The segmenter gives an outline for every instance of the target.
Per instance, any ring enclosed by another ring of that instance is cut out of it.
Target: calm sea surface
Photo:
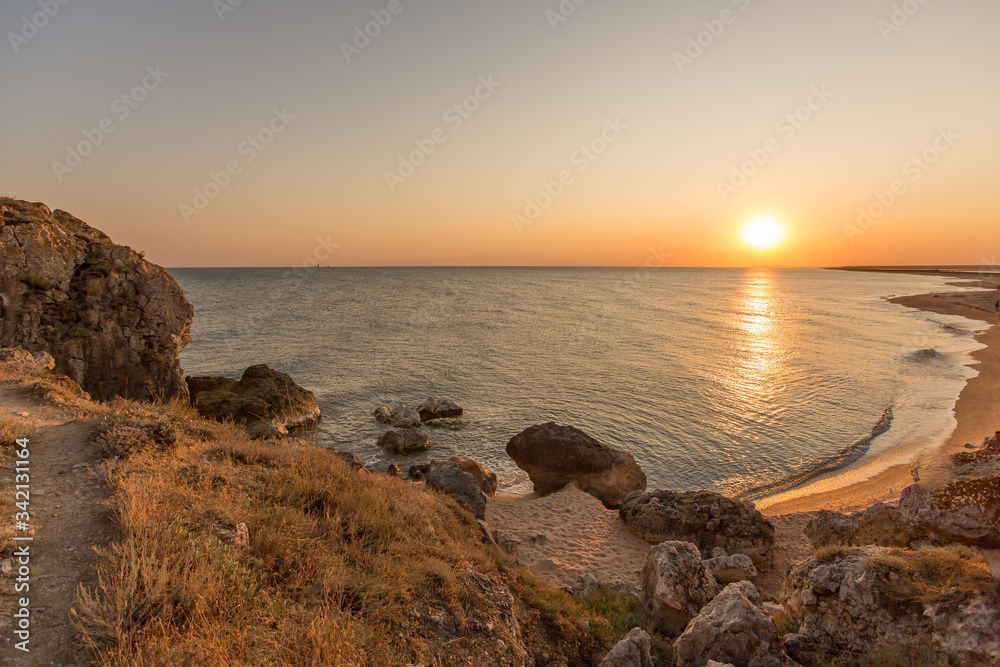
[[[641,274],[632,269],[446,269],[316,269],[298,274],[282,269],[172,269],[196,311],[191,341],[181,357],[186,373],[239,377],[244,367],[261,362],[286,373],[316,394],[324,416],[318,430],[306,435],[324,447],[358,451],[372,470],[383,471],[393,461],[401,467],[458,454],[472,456],[498,472],[504,485],[523,490],[526,478],[503,451],[508,439],[528,426],[550,420],[579,427],[605,443],[632,452],[647,474],[650,488],[709,489],[737,493],[812,472],[826,463],[869,465],[939,444],[954,429],[953,407],[960,390],[975,371],[962,364],[979,345],[971,338],[982,323],[889,305],[884,296],[948,289],[938,278],[812,270],[663,269]],[[453,431],[428,428],[432,448],[424,455],[396,458],[374,444],[385,429],[370,416],[377,406],[400,401],[413,405],[430,396],[454,399],[465,408],[466,427]],[[886,432],[870,437],[889,408],[892,419]]]

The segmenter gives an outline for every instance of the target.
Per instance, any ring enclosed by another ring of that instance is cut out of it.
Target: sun
[[[785,229],[781,222],[771,216],[761,216],[748,221],[741,230],[741,237],[744,243],[752,248],[759,250],[766,250],[774,247],[784,240],[786,233]]]

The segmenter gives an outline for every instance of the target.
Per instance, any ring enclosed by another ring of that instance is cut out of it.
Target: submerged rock
[[[396,431],[391,430],[383,434],[377,442],[378,446],[387,448],[395,454],[403,455],[417,452],[426,451],[429,447],[429,441],[427,436],[420,428],[407,428]]]
[[[669,540],[693,542],[707,556],[718,546],[730,554],[739,553],[747,555],[757,564],[766,560],[774,543],[774,528],[751,504],[735,501],[709,491],[679,493],[665,490],[631,494],[622,504],[619,513],[623,521],[633,534],[653,544]]]
[[[750,582],[740,582],[729,585],[700,611],[673,645],[679,667],[701,667],[709,661],[754,667],[780,667],[791,663],[784,651],[774,622],[764,609],[762,600],[755,587]]]
[[[416,408],[420,418],[424,422],[446,418],[454,418],[462,416],[463,412],[463,408],[453,401],[442,399],[432,398],[428,398]]]
[[[262,435],[264,437],[277,437],[287,434],[287,429],[310,424],[319,419],[320,413],[314,394],[298,385],[286,374],[272,370],[267,365],[261,364],[247,368],[238,382],[226,378],[196,377],[188,378],[192,402],[198,413],[207,418],[222,421],[230,420],[247,425],[251,432],[263,434],[274,432],[279,436]]]
[[[444,462],[436,461],[431,463],[426,475],[428,487],[448,494],[455,498],[459,503],[468,509],[479,519],[485,520],[486,498],[473,475],[460,469],[456,463],[450,461]]]
[[[34,353],[45,351],[53,356],[55,372],[69,377],[98,401],[120,397],[146,401],[187,398],[188,392],[179,361],[180,350],[189,342],[193,309],[174,279],[162,268],[147,261],[130,248],[113,243],[108,236],[64,211],[52,211],[43,204],[4,198],[0,201],[0,347],[22,347]]]
[[[615,449],[601,443],[578,429],[551,422],[530,427],[512,438],[506,446],[506,451],[519,467],[527,472],[536,491],[544,495],[555,492],[575,480],[583,491],[598,498],[607,508],[616,509],[630,493],[645,489],[647,478],[630,453]]]
[[[391,407],[385,406],[381,406],[375,410],[373,414],[377,421],[398,428],[413,428],[418,427],[421,423],[420,415],[414,410],[402,404]]]
[[[689,542],[667,541],[653,547],[648,554],[641,573],[644,601],[658,627],[667,635],[676,636],[682,633],[689,622],[718,592],[718,585],[715,580],[705,569],[698,548]]]

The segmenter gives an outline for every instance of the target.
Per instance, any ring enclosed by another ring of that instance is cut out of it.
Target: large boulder
[[[416,408],[420,418],[424,422],[445,418],[455,418],[463,415],[463,408],[456,403],[447,399],[428,398]]]
[[[610,509],[616,509],[630,493],[646,489],[646,477],[630,453],[615,449],[601,443],[578,429],[550,422],[530,427],[512,438],[506,446],[506,452],[518,466],[527,472],[536,491],[544,495],[557,491],[575,480],[582,490],[598,498]]]
[[[654,667],[650,653],[651,640],[648,634],[640,628],[634,628],[603,658],[597,667]]]
[[[701,667],[711,660],[748,667],[777,667],[792,664],[784,651],[774,621],[764,609],[764,604],[756,588],[749,582],[731,583],[700,611],[673,645],[678,667]]]
[[[934,492],[914,485],[903,491],[900,500],[900,509],[920,525],[931,535],[943,541],[960,543],[989,550],[1000,549],[1000,474],[990,476],[957,480]]]
[[[1000,607],[999,584],[967,559],[967,555],[946,549],[926,548],[919,551],[870,546],[829,550],[794,567],[787,576],[780,595],[790,623],[799,629],[785,645],[795,658],[845,654],[868,655],[875,665],[893,658],[892,664],[996,664],[1000,661]]]
[[[473,475],[464,471],[456,464],[450,461],[436,461],[431,463],[426,475],[426,483],[429,488],[443,492],[455,498],[459,503],[470,511],[480,520],[485,519],[486,498]]]
[[[117,396],[147,401],[189,396],[179,361],[180,350],[189,342],[193,311],[179,285],[163,268],[149,262],[129,247],[117,245],[105,234],[62,210],[52,212],[46,205],[0,197],[0,347],[22,347],[34,353],[47,350],[55,360],[55,372],[69,377],[96,400],[108,400]]]
[[[395,454],[409,454],[424,451],[429,448],[429,440],[426,434],[420,428],[405,428],[397,431],[393,430],[388,431],[381,436],[377,442],[378,446],[387,448]]]
[[[310,424],[318,420],[321,414],[313,393],[299,386],[286,374],[272,370],[267,365],[261,364],[247,368],[238,382],[224,378],[210,378],[196,377],[188,378],[192,404],[203,417],[220,421],[232,421],[244,424],[262,437],[276,437],[283,435],[280,431]]]
[[[497,485],[498,481],[497,476],[494,472],[488,470],[478,462],[470,458],[461,456],[452,456],[449,460],[454,463],[463,471],[473,475],[481,489],[487,496],[494,497],[497,489]]]
[[[729,554],[740,553],[747,555],[756,563],[765,562],[774,543],[775,528],[749,503],[735,501],[709,491],[689,492],[682,493],[665,490],[631,494],[622,504],[619,513],[623,521],[633,534],[653,544],[669,540],[676,540],[694,543],[708,557],[714,548],[721,547]]]
[[[421,419],[419,413],[403,404],[399,404],[391,407],[387,406],[379,406],[373,413],[377,421],[398,428],[413,428],[418,427],[421,423]]]
[[[718,584],[706,570],[697,547],[689,542],[668,541],[653,547],[648,554],[641,573],[643,598],[654,620],[662,631],[671,636],[682,634],[689,621],[718,593]]]
[[[703,561],[706,570],[721,584],[733,583],[743,581],[748,581],[758,576],[758,572],[750,557],[744,554],[733,554],[729,555],[714,557]]]

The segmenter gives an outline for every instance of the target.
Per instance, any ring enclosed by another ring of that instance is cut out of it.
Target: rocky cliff
[[[6,198],[0,199],[0,347],[23,347],[33,352],[48,351],[55,359],[55,371],[67,375],[99,401],[119,396],[142,400],[166,399],[189,396],[179,361],[180,350],[189,341],[193,309],[172,277],[162,268],[147,261],[130,248],[113,243],[108,236],[62,210],[52,211],[43,204]]]

